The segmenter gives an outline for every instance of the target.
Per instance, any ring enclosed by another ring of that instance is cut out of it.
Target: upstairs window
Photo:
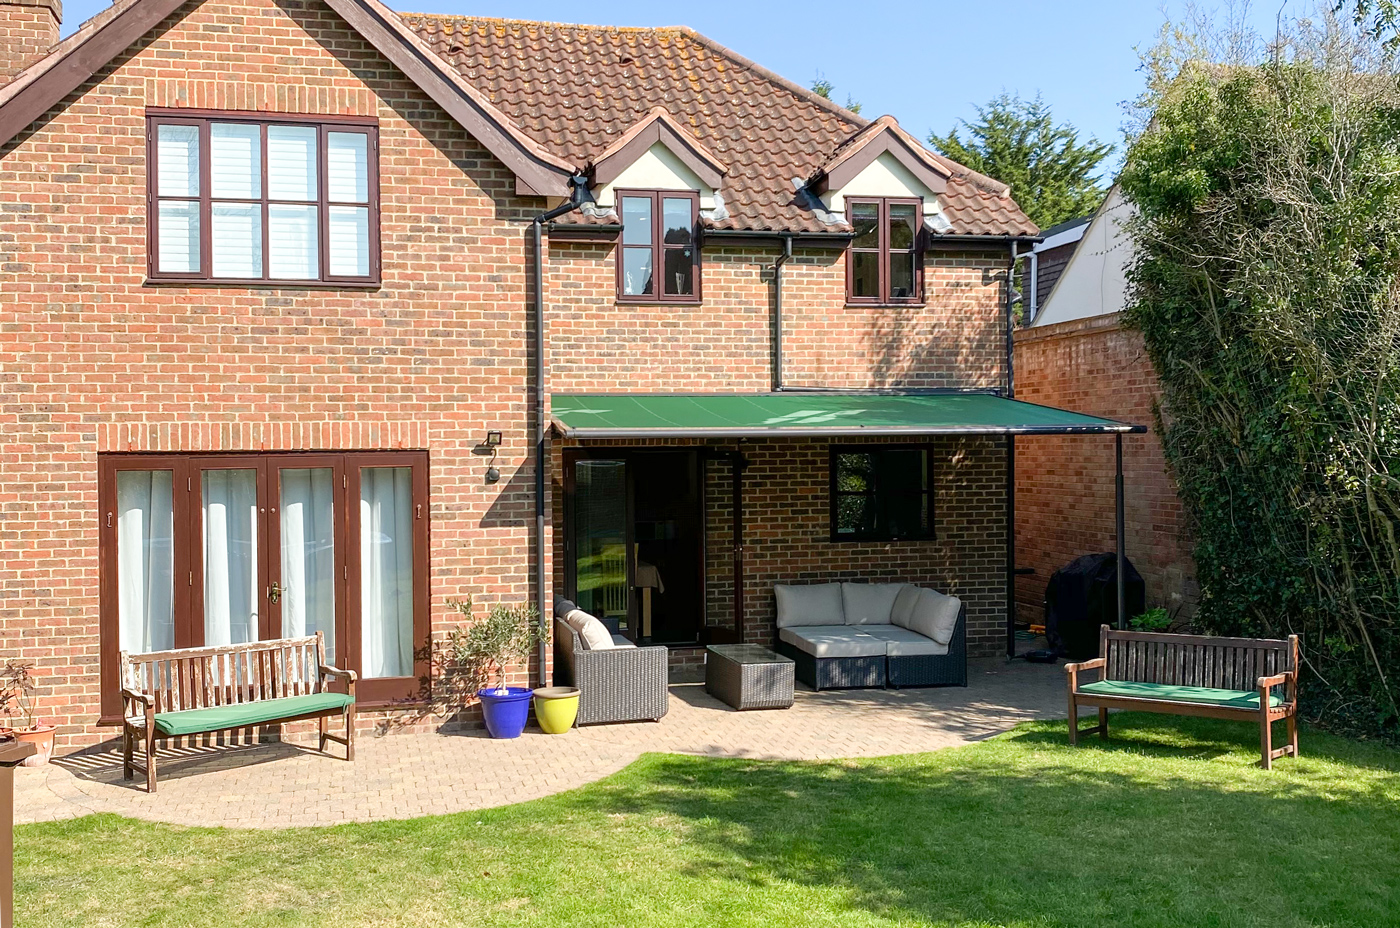
[[[245,118],[239,114],[191,117],[170,111],[148,117],[148,275],[153,280],[229,283],[376,284],[380,275],[378,203],[377,130],[371,121],[297,117]]]
[[[619,211],[623,227],[617,262],[618,272],[617,291],[619,302],[696,302],[699,298],[699,266],[696,239],[699,196],[693,192],[647,191],[620,191],[618,195]]]
[[[921,204],[918,200],[886,198],[876,199],[847,198],[846,207],[854,233],[847,259],[847,302],[855,304],[893,304],[922,302],[922,278],[918,252],[919,234],[922,223]]]
[[[935,538],[932,487],[931,457],[928,448],[920,446],[835,446],[830,452],[831,496],[831,541],[888,541],[929,540]]]

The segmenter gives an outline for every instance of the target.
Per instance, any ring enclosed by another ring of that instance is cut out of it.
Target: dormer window
[[[699,269],[697,239],[699,194],[692,191],[651,191],[621,190],[616,193],[622,225],[621,240],[617,257],[617,299],[622,302],[696,302],[699,298]]]
[[[848,197],[845,202],[848,218],[854,233],[847,257],[847,301],[852,304],[905,304],[922,302],[922,279],[918,247],[922,217],[921,201],[912,199]]]

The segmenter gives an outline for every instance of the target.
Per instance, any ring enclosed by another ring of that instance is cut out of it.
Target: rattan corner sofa
[[[845,583],[776,586],[778,639],[775,650],[795,661],[797,679],[817,690],[838,688],[966,686],[966,609],[959,599],[910,584]]]
[[[638,647],[621,636],[608,636],[609,642],[597,641],[593,648],[565,617],[582,613],[573,603],[561,597],[555,599],[554,636],[554,681],[556,685],[577,687],[580,692],[577,725],[619,722],[660,720],[669,710],[668,670],[668,650],[665,646]]]

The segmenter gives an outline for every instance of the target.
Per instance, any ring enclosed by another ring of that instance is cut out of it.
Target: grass
[[[17,829],[17,925],[57,926],[519,926],[963,926],[1392,926],[1400,923],[1400,753],[1305,731],[1302,759],[1281,759],[1271,773],[1254,768],[1254,729],[1240,724],[1124,714],[1115,718],[1114,741],[1068,748],[1064,722],[1028,724],[990,741],[955,750],[866,761],[793,763],[649,755],[614,777],[570,793],[502,809],[401,822],[265,832],[180,828],[102,816]]]

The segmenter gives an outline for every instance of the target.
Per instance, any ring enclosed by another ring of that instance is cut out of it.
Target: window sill
[[[929,543],[938,541],[936,536],[895,538],[889,537],[861,537],[857,538],[831,536],[829,542],[833,544],[892,544]]]
[[[615,300],[616,306],[632,308],[641,307],[663,307],[686,306],[698,306],[703,304],[703,300],[699,298],[682,300],[663,300],[646,299],[642,300],[620,299]]]
[[[272,281],[241,279],[207,279],[155,278],[147,277],[142,285],[153,287],[224,288],[291,290],[374,290],[382,287],[382,281],[357,281],[337,282],[315,281]]]
[[[920,309],[928,307],[926,301],[910,301],[883,303],[859,302],[852,302],[848,300],[845,304],[845,308],[852,309],[875,308],[915,308]]]

